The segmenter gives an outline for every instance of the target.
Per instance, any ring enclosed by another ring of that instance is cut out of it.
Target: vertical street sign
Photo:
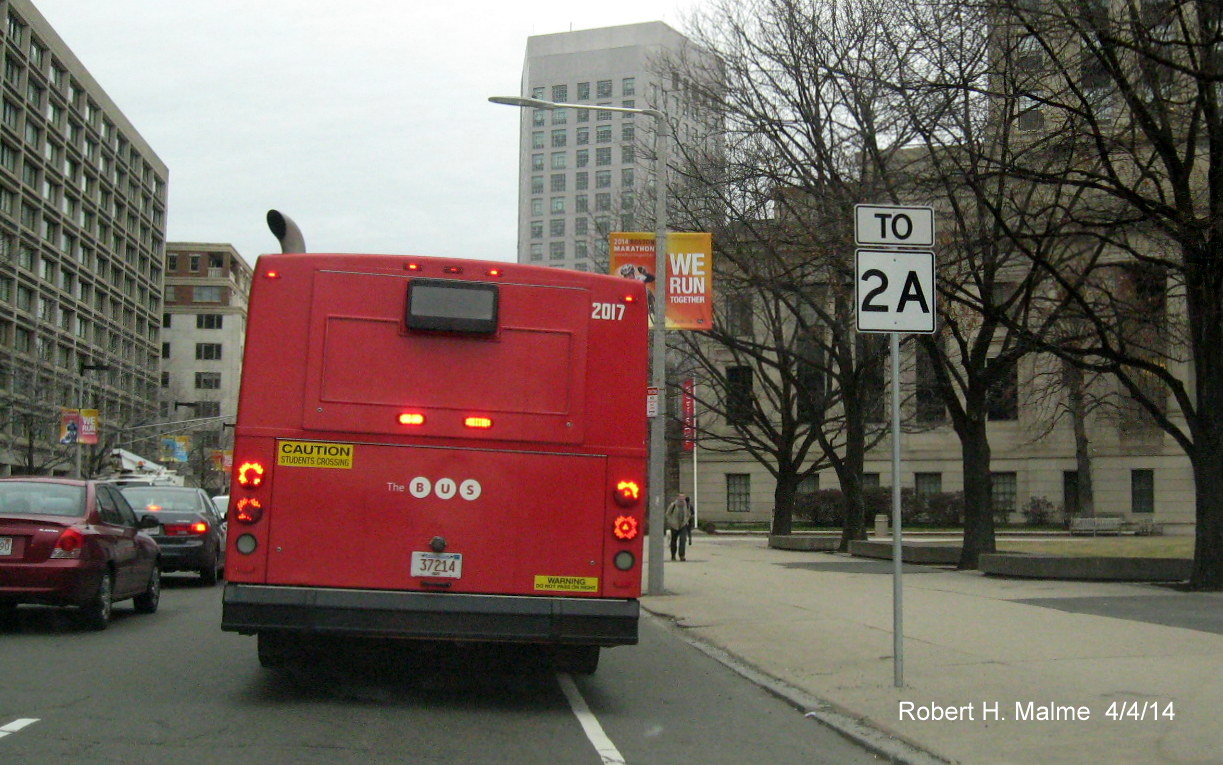
[[[903,688],[903,650],[901,482],[900,333],[933,333],[935,329],[935,261],[932,249],[935,236],[933,209],[929,207],[908,207],[889,205],[855,205],[855,241],[859,248],[855,254],[856,287],[855,303],[857,327],[859,332],[885,332],[890,334],[892,405],[892,543],[894,612],[894,685]]]

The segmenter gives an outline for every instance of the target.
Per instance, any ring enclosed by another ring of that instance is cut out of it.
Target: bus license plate
[[[12,554],[13,544],[13,537],[0,537],[0,555],[8,556]]]
[[[462,568],[462,553],[439,553],[413,552],[411,560],[411,576],[416,577],[443,578],[461,578]]]

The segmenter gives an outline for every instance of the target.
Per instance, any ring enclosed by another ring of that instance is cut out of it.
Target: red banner
[[[682,384],[682,409],[683,431],[683,450],[690,453],[694,448],[696,436],[696,404],[694,394],[695,382],[693,378],[686,378]]]

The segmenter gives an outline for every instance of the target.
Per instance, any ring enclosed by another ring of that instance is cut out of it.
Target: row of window
[[[610,145],[605,147],[596,147],[594,155],[595,166],[612,166],[613,149]],[[568,169],[569,152],[551,152],[549,168],[553,170],[561,170]],[[620,147],[620,164],[633,164],[636,159],[636,150],[634,144],[625,144]],[[573,155],[575,167],[580,169],[590,166],[591,155],[589,149],[577,149]],[[531,155],[531,168],[533,172],[545,171],[545,155],[541,153]]]
[[[194,372],[194,388],[200,390],[220,390],[222,381],[222,372]],[[171,377],[169,370],[161,372],[161,385],[162,389],[170,387]]]
[[[1131,469],[1130,474],[1131,514],[1153,514],[1155,510],[1154,469]],[[993,472],[991,476],[993,512],[1017,512],[1017,472]],[[745,514],[751,510],[751,474],[725,474],[727,511]],[[916,494],[926,496],[942,493],[942,474],[937,472],[919,472],[914,475],[914,489]],[[1077,471],[1063,471],[1063,506],[1068,514],[1078,514]],[[798,495],[812,495],[819,490],[819,474],[813,474],[799,484]],[[880,473],[863,473],[863,488],[880,488]]]
[[[213,361],[222,359],[223,345],[220,343],[196,343],[194,347],[195,349],[195,359],[200,360]],[[171,343],[167,341],[162,343],[161,358],[166,359],[171,358]]]
[[[595,81],[593,93],[596,99],[614,98],[614,80],[609,79]],[[555,84],[550,87],[551,101],[562,103],[569,102],[570,89],[568,84]],[[577,102],[591,101],[592,93],[592,82],[576,82],[575,96]],[[624,97],[636,95],[636,77],[625,77],[620,80],[621,87],[620,95]],[[537,86],[532,89],[532,98],[543,100],[547,98],[549,89],[545,86]]]

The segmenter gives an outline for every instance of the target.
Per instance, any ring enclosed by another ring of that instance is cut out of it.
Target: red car
[[[118,488],[98,481],[57,478],[0,478],[0,615],[11,614],[19,603],[78,607],[83,624],[92,629],[105,629],[110,620],[113,603],[131,598],[137,612],[151,613],[157,610],[161,589],[158,544],[142,530],[156,522],[140,521]]]

